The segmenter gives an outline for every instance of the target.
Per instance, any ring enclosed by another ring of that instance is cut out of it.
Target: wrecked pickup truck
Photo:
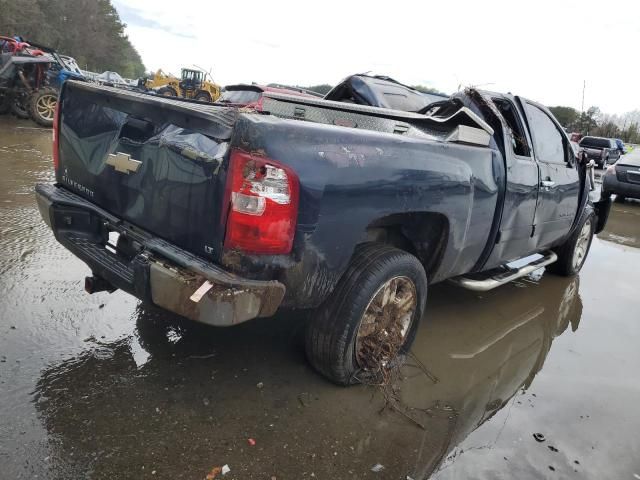
[[[610,201],[591,198],[585,166],[579,163],[562,128],[545,107],[520,97],[470,89],[427,106],[418,113],[264,91],[262,111],[164,98],[72,81],[63,85],[54,133],[55,184],[36,185],[37,202],[42,215],[60,243],[85,262],[93,272],[84,284],[88,292],[121,290],[193,320],[217,326],[230,326],[286,308],[309,311],[305,343],[309,362],[320,372],[338,384],[356,383],[386,367],[399,364],[412,342],[425,309],[428,286],[449,279],[476,292],[491,289],[547,265],[560,275],[574,275],[582,268],[594,233],[603,228]]]

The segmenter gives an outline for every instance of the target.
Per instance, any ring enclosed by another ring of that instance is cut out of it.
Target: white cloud
[[[596,105],[606,112],[619,113],[640,108],[640,90],[635,87],[640,69],[635,59],[640,38],[640,3],[624,1],[564,1],[513,2],[460,0],[456,2],[377,2],[325,0],[312,9],[309,3],[273,0],[269,2],[216,2],[193,0],[184,5],[158,0],[116,0],[115,4],[128,25],[127,32],[149,69],[161,68],[178,73],[181,66],[197,65],[212,70],[214,78],[220,84],[257,81],[305,85],[336,82],[351,73],[370,71],[387,74],[405,83],[424,83],[451,93],[461,85],[485,85],[488,89],[513,92],[551,105],[561,104],[580,108],[583,79],[587,82],[585,106]]]

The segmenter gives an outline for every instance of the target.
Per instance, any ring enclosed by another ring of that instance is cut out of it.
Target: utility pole
[[[582,95],[581,114],[581,125],[583,132],[584,130],[584,123],[583,125],[584,119],[584,100],[586,85],[586,80],[583,80],[583,90]],[[587,134],[588,136],[588,132],[587,130]]]

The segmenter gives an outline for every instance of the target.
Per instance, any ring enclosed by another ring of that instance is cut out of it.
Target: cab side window
[[[545,112],[536,106],[526,102],[526,111],[533,140],[534,152],[538,161],[549,163],[566,164],[566,158],[564,148],[563,136],[558,129],[555,124]]]

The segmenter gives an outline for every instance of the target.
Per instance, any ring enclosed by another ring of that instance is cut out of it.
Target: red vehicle
[[[36,56],[42,55],[45,53],[43,51],[37,48],[32,47],[29,43],[23,41],[17,38],[12,37],[0,36],[0,54],[5,53],[13,54],[20,53],[24,53],[29,55]]]
[[[276,93],[301,96],[322,98],[321,94],[300,88],[287,86],[276,85],[268,85],[268,86],[253,84],[239,84],[235,85],[230,85],[225,87],[224,91],[216,102],[235,107],[246,107],[261,111],[263,106],[263,95],[265,92],[270,93]]]

